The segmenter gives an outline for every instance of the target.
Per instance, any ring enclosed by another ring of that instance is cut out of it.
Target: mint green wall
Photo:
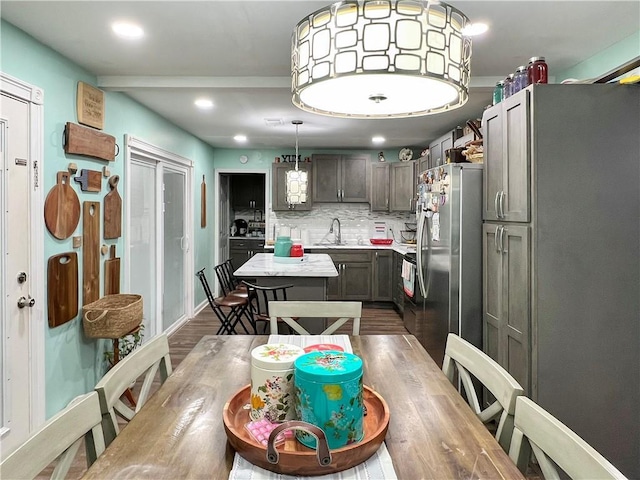
[[[67,169],[68,163],[73,162],[80,168],[100,170],[107,165],[112,174],[121,175],[120,192],[124,190],[126,180],[123,176],[124,135],[129,134],[169,151],[193,160],[195,165],[194,199],[195,209],[194,213],[195,251],[196,264],[206,264],[211,271],[213,265],[213,209],[208,210],[207,229],[200,229],[200,183],[204,173],[211,185],[213,167],[213,149],[209,146],[122,94],[107,92],[105,102],[105,123],[103,131],[115,137],[121,151],[114,162],[106,162],[79,156],[65,155],[62,145],[62,132],[67,121],[77,122],[76,111],[77,81],[82,81],[95,85],[96,78],[65,58],[3,20],[1,24],[0,68],[4,73],[44,89],[44,169],[41,173],[41,180],[45,195],[55,183],[56,172]],[[81,320],[80,316],[72,321],[53,329],[45,326],[46,398],[46,416],[50,417],[77,395],[91,390],[104,372],[102,352],[107,341],[88,340],[83,334]],[[72,250],[72,239],[58,240],[45,232],[44,257]],[[75,187],[81,201],[101,200],[107,191],[107,184],[104,180],[102,193],[86,193]],[[208,188],[208,205],[213,205],[213,188]],[[124,240],[120,238],[117,242],[118,252],[123,253]],[[82,261],[82,249],[76,249],[80,265]],[[73,235],[82,235],[81,223]],[[194,285],[197,293],[201,290],[198,285]]]
[[[574,78],[580,80],[592,78],[602,75],[627,62],[639,56],[640,56],[640,29],[636,33],[600,52],[580,63],[564,71],[555,74],[556,82],[559,83],[568,78]]]

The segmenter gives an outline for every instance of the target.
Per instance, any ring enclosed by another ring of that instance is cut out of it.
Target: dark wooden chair
[[[287,289],[293,287],[293,284],[280,285],[276,286],[262,286],[243,281],[243,284],[247,287],[249,304],[248,309],[252,318],[252,324],[258,334],[258,322],[263,323],[262,333],[266,334],[268,330],[270,321],[269,308],[269,301],[287,301]]]
[[[235,328],[239,322],[247,334],[250,333],[242,321],[242,316],[246,314],[248,302],[247,297],[243,298],[235,295],[226,295],[214,297],[207,280],[203,268],[196,274],[201,282],[210,306],[221,323],[215,335],[226,334],[237,334]],[[224,307],[227,311],[225,313]]]
[[[247,288],[242,279],[236,277],[233,273],[235,269],[230,259],[227,259],[223,264],[225,267],[227,276],[230,282],[230,284],[233,290],[247,291]]]

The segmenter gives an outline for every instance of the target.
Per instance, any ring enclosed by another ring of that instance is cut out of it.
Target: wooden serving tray
[[[229,442],[236,452],[252,464],[274,472],[290,475],[324,475],[349,469],[365,461],[376,452],[384,440],[388,428],[389,418],[389,409],[383,398],[371,388],[364,386],[364,402],[367,413],[364,418],[364,437],[362,441],[331,451],[332,463],[327,466],[319,465],[315,450],[305,447],[294,438],[277,447],[279,454],[279,464],[272,464],[267,460],[266,447],[256,442],[244,427],[250,421],[249,410],[244,408],[250,401],[250,384],[238,391],[225,405],[223,411],[224,428]]]

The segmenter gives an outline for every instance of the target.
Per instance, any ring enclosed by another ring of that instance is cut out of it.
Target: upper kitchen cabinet
[[[390,164],[383,162],[371,164],[370,200],[371,211],[389,211],[389,206],[390,176],[389,174]]]
[[[416,160],[394,163],[390,165],[390,192],[389,211],[413,211],[415,204],[416,174]]]
[[[445,155],[446,150],[453,148],[455,141],[463,135],[463,128],[457,127],[430,143],[429,148],[429,159],[428,163],[430,169],[441,165],[446,164]]]
[[[312,158],[312,168],[313,202],[369,202],[369,178],[368,171],[370,160],[370,155],[349,155],[315,154]]]
[[[238,210],[255,209],[264,211],[265,207],[265,176],[261,174],[233,174],[231,177],[231,196],[233,208]]]
[[[484,182],[483,219],[489,220],[525,222],[530,221],[530,130],[529,126],[530,106],[530,91],[526,90],[521,93],[510,97],[485,111],[482,120],[484,152]]]
[[[285,210],[308,211],[312,209],[312,196],[309,191],[307,197],[307,202],[300,204],[289,204],[286,199],[286,172],[296,167],[294,163],[274,163],[272,166],[272,211],[279,211]],[[299,170],[306,171],[308,175],[311,175],[308,163],[299,163]],[[308,176],[308,190],[312,185],[312,180]]]

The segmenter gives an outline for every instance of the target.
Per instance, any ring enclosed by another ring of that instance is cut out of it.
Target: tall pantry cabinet
[[[632,479],[640,477],[640,291],[640,86],[600,84],[596,85],[533,85],[485,111],[483,117],[484,150],[483,251],[484,347],[486,352],[515,376],[530,397],[570,427]]]

